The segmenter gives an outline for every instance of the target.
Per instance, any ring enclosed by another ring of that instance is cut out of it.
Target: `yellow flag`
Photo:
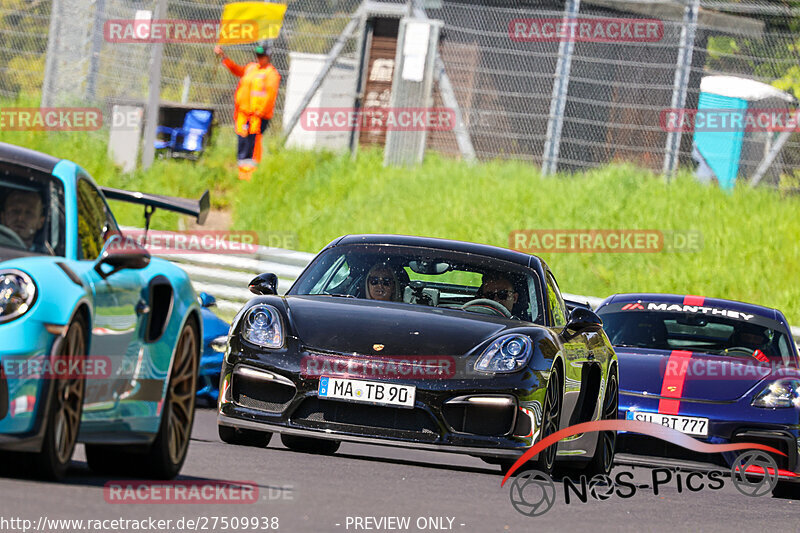
[[[219,44],[234,44],[276,39],[279,34],[287,7],[285,4],[258,2],[237,2],[224,5],[221,19]]]

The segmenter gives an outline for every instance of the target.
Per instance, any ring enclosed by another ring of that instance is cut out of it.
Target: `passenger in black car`
[[[365,293],[369,299],[385,301],[399,301],[399,296],[398,283],[396,275],[392,269],[384,263],[378,263],[370,269],[365,279],[366,287]]]

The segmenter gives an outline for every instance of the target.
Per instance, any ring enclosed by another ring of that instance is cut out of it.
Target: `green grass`
[[[362,152],[354,163],[348,155],[276,150],[257,171],[253,181],[237,188],[234,203],[234,228],[261,231],[297,231],[300,250],[316,251],[336,237],[348,233],[391,233],[421,235],[473,241],[507,247],[512,229],[641,229],[700,231],[703,245],[697,253],[550,253],[541,255],[552,268],[564,292],[598,296],[631,291],[673,292],[746,300],[782,309],[794,324],[800,321],[800,197],[783,197],[773,190],[739,187],[730,195],[712,186],[701,185],[685,174],[670,183],[633,166],[611,166],[579,175],[542,178],[537,169],[523,163],[498,161],[472,166],[433,155],[418,169],[383,168],[380,152]]]
[[[218,129],[214,143],[200,162],[157,161],[149,171],[123,175],[108,159],[103,134],[0,132],[0,140],[20,144],[80,162],[100,184],[194,198],[207,188],[212,191],[212,207],[233,211],[233,229],[275,234],[296,233],[298,249],[315,252],[338,236],[349,233],[393,233],[432,236],[509,246],[509,232],[518,229],[618,229],[693,230],[702,233],[702,249],[695,253],[542,253],[565,292],[603,297],[614,292],[641,291],[687,293],[744,300],[782,309],[794,324],[800,321],[800,198],[765,189],[738,188],[731,194],[699,184],[686,174],[670,183],[633,166],[611,166],[577,175],[542,178],[536,168],[520,162],[496,161],[472,166],[430,154],[417,169],[384,168],[379,151],[362,151],[355,161],[349,155],[281,149],[275,140],[265,143],[266,157],[250,183],[236,180],[234,136],[224,127]],[[115,204],[114,208],[122,224],[140,224],[142,209]],[[154,217],[154,228],[171,229],[178,225],[178,216],[161,212]]]

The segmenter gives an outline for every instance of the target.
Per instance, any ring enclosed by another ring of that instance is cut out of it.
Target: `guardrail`
[[[267,272],[275,273],[279,279],[278,289],[281,294],[287,291],[315,254],[277,248],[259,247],[255,254],[241,255],[187,254],[165,255],[160,256],[176,263],[188,273],[197,292],[206,292],[216,298],[218,307],[226,312],[237,312],[247,300],[253,296],[246,287],[256,275]],[[605,298],[568,294],[564,292],[563,296],[568,299],[587,302],[595,309]],[[796,342],[800,342],[800,328],[792,326],[792,333]]]
[[[278,291],[283,294],[287,291],[314,256],[313,254],[276,248],[259,247],[258,251],[254,254],[243,255],[189,254],[162,255],[163,258],[171,260],[187,272],[197,292],[206,292],[216,298],[218,307],[223,311],[237,312],[253,295],[247,288],[251,280],[260,273],[271,272],[278,276]]]

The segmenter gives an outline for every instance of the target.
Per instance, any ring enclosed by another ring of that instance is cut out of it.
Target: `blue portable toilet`
[[[732,190],[738,177],[746,177],[752,174],[768,151],[778,133],[772,132],[747,132],[743,126],[739,131],[695,131],[694,136],[693,158],[698,162],[697,177],[703,181],[716,179],[722,189]],[[792,95],[769,85],[754,80],[732,76],[707,76],[702,79],[698,104],[698,110],[727,110],[744,113],[749,110],[794,108],[798,102]],[[777,161],[772,168],[781,167]]]

